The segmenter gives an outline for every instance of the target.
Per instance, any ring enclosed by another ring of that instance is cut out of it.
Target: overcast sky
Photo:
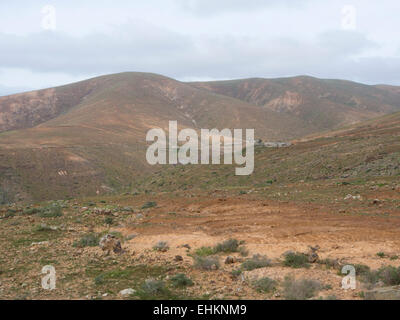
[[[400,0],[333,0],[329,1],[313,0],[149,0],[143,1],[129,0],[73,0],[63,1],[55,0],[41,1],[15,0],[0,2],[0,95],[31,89],[45,88],[72,82],[104,74],[128,71],[154,72],[185,81],[226,79],[256,77],[284,77],[304,74],[324,78],[340,78],[371,84],[383,83],[400,85]]]

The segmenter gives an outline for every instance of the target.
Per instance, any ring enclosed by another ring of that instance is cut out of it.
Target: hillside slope
[[[147,189],[158,192],[163,191],[194,189],[213,190],[244,190],[263,189],[268,190],[272,186],[290,186],[302,192],[308,192],[303,186],[308,183],[330,183],[334,185],[353,185],[365,184],[368,180],[381,179],[386,179],[398,185],[400,174],[400,112],[388,115],[343,129],[298,142],[287,148],[272,148],[256,147],[254,173],[249,176],[234,176],[234,165],[195,166],[168,167],[167,170],[160,170],[149,179],[138,180],[137,189]]]
[[[132,184],[138,175],[150,174],[152,169],[145,161],[146,143],[145,139],[148,129],[159,127],[168,130],[168,120],[177,120],[180,127],[203,128],[254,128],[257,137],[265,139],[289,139],[316,131],[293,116],[280,114],[270,110],[265,110],[237,99],[208,92],[160,75],[141,73],[123,73],[93,79],[58,88],[5,97],[0,105],[3,122],[3,130],[9,130],[0,134],[0,186],[3,200],[63,198],[85,194],[103,193],[121,189]]]
[[[262,184],[271,179],[290,181],[305,179],[315,179],[342,174],[345,167],[353,167],[358,160],[360,166],[364,158],[380,152],[382,144],[387,153],[383,158],[396,154],[398,146],[397,114],[383,119],[393,119],[378,130],[377,136],[370,138],[372,132],[371,127],[353,127],[355,134],[346,133],[341,137],[342,131],[297,144],[287,149],[257,149],[255,173],[248,177],[235,177],[229,166],[206,166],[150,167],[144,158],[147,146],[145,139],[147,130],[158,127],[168,130],[168,120],[177,120],[180,128],[255,128],[256,137],[265,140],[290,140],[315,134],[320,130],[393,111],[395,107],[397,94],[393,88],[379,88],[350,84],[352,88],[347,88],[347,82],[323,81],[312,79],[284,79],[271,82],[278,89],[270,94],[270,98],[300,81],[309,99],[315,99],[310,92],[316,95],[324,93],[324,99],[330,101],[316,111],[307,104],[299,104],[292,111],[275,107],[267,96],[269,86],[261,80],[249,80],[245,86],[241,80],[226,83],[216,91],[203,88],[211,83],[195,84],[183,83],[160,75],[144,73],[122,73],[92,79],[61,87],[5,97],[0,99],[0,115],[2,126],[0,137],[0,203],[25,200],[57,199],[125,191],[163,189],[167,191],[177,188],[198,187],[202,185],[228,187]],[[345,92],[357,97],[363,103],[352,106],[331,102],[343,98]],[[237,84],[244,88],[239,96],[223,88],[235,89]],[[342,95],[333,95],[332,82]],[[265,91],[256,89],[260,82],[264,83]],[[380,174],[378,165],[370,174]],[[373,90],[363,98],[364,90]],[[389,168],[387,172],[393,174],[397,169]],[[373,104],[381,98],[383,104]],[[356,140],[349,137],[358,133]],[[181,170],[188,170],[188,174],[182,174]],[[384,165],[392,165],[389,159]],[[377,123],[390,120],[379,119]],[[166,177],[157,179],[160,174]],[[350,107],[351,112],[344,112]],[[377,163],[383,164],[380,158]]]
[[[196,82],[191,84],[195,87],[200,88],[239,99],[262,107],[266,109],[273,110],[281,113],[293,115],[316,127],[320,130],[328,130],[380,116],[400,110],[400,91],[398,87],[388,86],[370,86],[343,80],[326,80],[305,76],[276,79],[260,79],[260,78],[226,81],[206,82]]]

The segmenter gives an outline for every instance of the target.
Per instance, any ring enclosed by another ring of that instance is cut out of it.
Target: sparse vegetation
[[[242,273],[242,270],[240,269],[233,269],[231,273],[231,275],[235,278],[239,277]]]
[[[305,300],[309,299],[313,297],[322,289],[322,285],[318,281],[307,279],[303,279],[297,280],[290,276],[286,276],[284,280],[283,286],[284,290],[284,295],[285,299],[290,300]]]
[[[242,257],[246,257],[250,254],[249,253],[248,249],[244,246],[240,246],[239,249],[239,253]]]
[[[54,230],[49,226],[44,224],[43,224],[39,224],[34,227],[32,231],[35,232],[49,232]]]
[[[335,269],[339,269],[340,268],[340,264],[338,260],[337,259],[333,259],[328,258],[324,259],[320,259],[316,262],[319,264],[324,265],[329,269],[331,268]]]
[[[141,208],[141,209],[145,209],[152,208],[157,206],[157,203],[153,201],[148,201],[150,202],[146,202]]]
[[[166,286],[164,282],[164,281],[151,278],[146,280],[136,294],[140,299],[145,300],[152,300],[163,299],[168,300],[173,299],[177,299],[177,298]]]
[[[383,258],[385,257],[385,253],[383,252],[378,252],[377,255],[378,257]]]
[[[194,259],[194,267],[198,269],[207,270],[207,271],[219,269],[220,265],[220,263],[218,257],[212,256],[205,257],[195,256]]]
[[[289,251],[291,252],[286,252],[284,255],[284,263],[283,261],[284,266],[295,268],[307,268],[311,265],[308,262],[308,258],[306,254],[295,252],[293,252]]]
[[[249,271],[260,268],[267,267],[271,266],[271,260],[264,256],[257,254],[258,255],[253,255],[253,257],[249,259],[248,259],[242,263],[241,268],[247,271]]]
[[[252,285],[255,290],[259,292],[265,293],[269,293],[275,291],[277,282],[274,280],[267,277],[266,277],[259,279],[252,282]]]
[[[221,252],[228,253],[238,252],[238,250],[240,243],[238,240],[234,239],[230,239],[218,244],[214,247],[214,251],[217,253]]]
[[[43,208],[38,213],[39,216],[43,218],[53,218],[62,216],[62,208],[60,205],[56,204],[53,204]]]
[[[204,246],[195,250],[195,255],[203,257],[204,256],[209,256],[214,254],[215,252],[213,248],[209,247],[204,247]]]
[[[73,246],[76,247],[80,248],[87,247],[93,247],[98,245],[99,244],[100,236],[97,234],[93,233],[89,233],[89,234],[84,235],[78,240],[73,243]]]
[[[104,219],[104,223],[108,225],[112,225],[113,223],[113,218],[111,217],[107,217]]]
[[[379,279],[386,285],[392,286],[396,285],[400,285],[400,267],[388,266],[382,266],[377,272]]]
[[[160,241],[158,242],[153,246],[153,250],[161,252],[165,252],[169,250],[169,246],[167,242],[165,241]]]
[[[171,277],[170,280],[173,286],[176,287],[184,287],[191,286],[193,285],[193,281],[184,274],[180,273],[181,274],[177,274]]]

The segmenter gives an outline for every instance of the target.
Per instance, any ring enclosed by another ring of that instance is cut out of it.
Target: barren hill
[[[260,106],[266,109],[273,110],[281,113],[293,115],[316,127],[320,130],[327,130],[369,119],[400,110],[400,91],[398,87],[390,86],[371,86],[343,80],[327,80],[304,76],[274,79],[263,79],[259,78],[239,80],[193,83],[195,87],[202,88],[210,91],[229,96]]]
[[[0,134],[0,164],[2,198],[7,200],[59,198],[84,194],[102,193],[127,187],[134,182],[138,175],[148,173],[151,169],[145,161],[146,142],[145,137],[148,130],[155,127],[167,129],[169,120],[177,120],[180,127],[204,128],[255,128],[257,137],[265,139],[289,139],[316,131],[295,117],[263,109],[237,99],[208,92],[163,76],[144,73],[124,73],[96,78],[66,86],[0,98],[0,116],[3,133]]]
[[[341,81],[329,81],[303,77],[290,79],[266,80],[259,79],[212,83],[185,83],[155,74],[141,73],[122,73],[95,78],[65,86],[9,96],[0,98],[0,202],[27,200],[56,199],[114,192],[129,191],[136,187],[150,190],[160,185],[167,189],[174,186],[199,185],[204,181],[216,182],[230,186],[245,180],[233,179],[224,180],[221,175],[202,177],[203,168],[196,169],[189,177],[174,171],[161,182],[151,178],[159,168],[151,167],[145,161],[146,142],[145,137],[148,130],[155,127],[167,129],[169,120],[177,120],[180,127],[203,128],[255,128],[256,138],[275,141],[297,139],[324,130],[391,112],[398,108],[398,94],[394,87],[372,87]],[[280,160],[273,165],[268,160],[269,153],[257,158],[256,175],[246,178],[247,183],[255,183],[271,175],[270,170],[275,169],[274,176],[282,174],[290,179],[302,175],[292,172],[293,166],[307,167],[320,157],[324,158],[328,149],[317,142],[308,145],[319,152],[303,153],[276,151]],[[312,170],[319,177],[318,166],[314,166]],[[353,144],[354,151],[365,144]],[[292,150],[303,150],[306,143]],[[223,176],[232,175],[232,172],[224,172]],[[161,168],[169,175],[169,168]],[[268,168],[265,173],[259,168]]]

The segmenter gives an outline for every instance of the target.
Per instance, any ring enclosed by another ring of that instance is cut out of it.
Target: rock
[[[33,242],[32,241],[31,246],[42,245],[49,244],[49,241],[42,241],[40,242]]]
[[[314,263],[318,261],[319,257],[317,253],[313,252],[311,253],[309,253],[308,256],[308,260],[310,263]]]
[[[214,263],[211,267],[211,270],[216,271],[214,270],[218,270],[218,266],[215,264]]]
[[[319,257],[317,253],[317,252],[320,248],[317,244],[315,247],[309,246],[309,250],[306,254],[310,263],[314,263],[318,261]]]
[[[183,257],[179,255],[176,255],[174,259],[174,261],[179,262],[179,261],[183,261]]]
[[[133,288],[130,288],[122,290],[118,293],[123,297],[126,297],[132,295],[136,293],[136,290],[132,289]]]
[[[108,254],[112,251],[115,253],[121,253],[122,251],[121,243],[120,242],[114,235],[108,234],[104,236],[103,236],[100,241],[99,244],[103,251],[107,251],[107,255]]]
[[[127,241],[128,239],[128,241],[133,239],[137,237],[139,235],[135,234],[131,234],[127,236],[126,239]]]
[[[82,207],[80,210],[81,213],[87,211],[88,209],[88,207]]]
[[[400,286],[393,286],[391,287],[387,287],[379,288],[365,292],[365,299],[368,300],[400,300]]]
[[[381,204],[381,201],[378,199],[374,199],[372,203],[373,205],[377,205]]]
[[[235,257],[231,256],[228,256],[225,261],[225,264],[233,264],[237,261]]]

